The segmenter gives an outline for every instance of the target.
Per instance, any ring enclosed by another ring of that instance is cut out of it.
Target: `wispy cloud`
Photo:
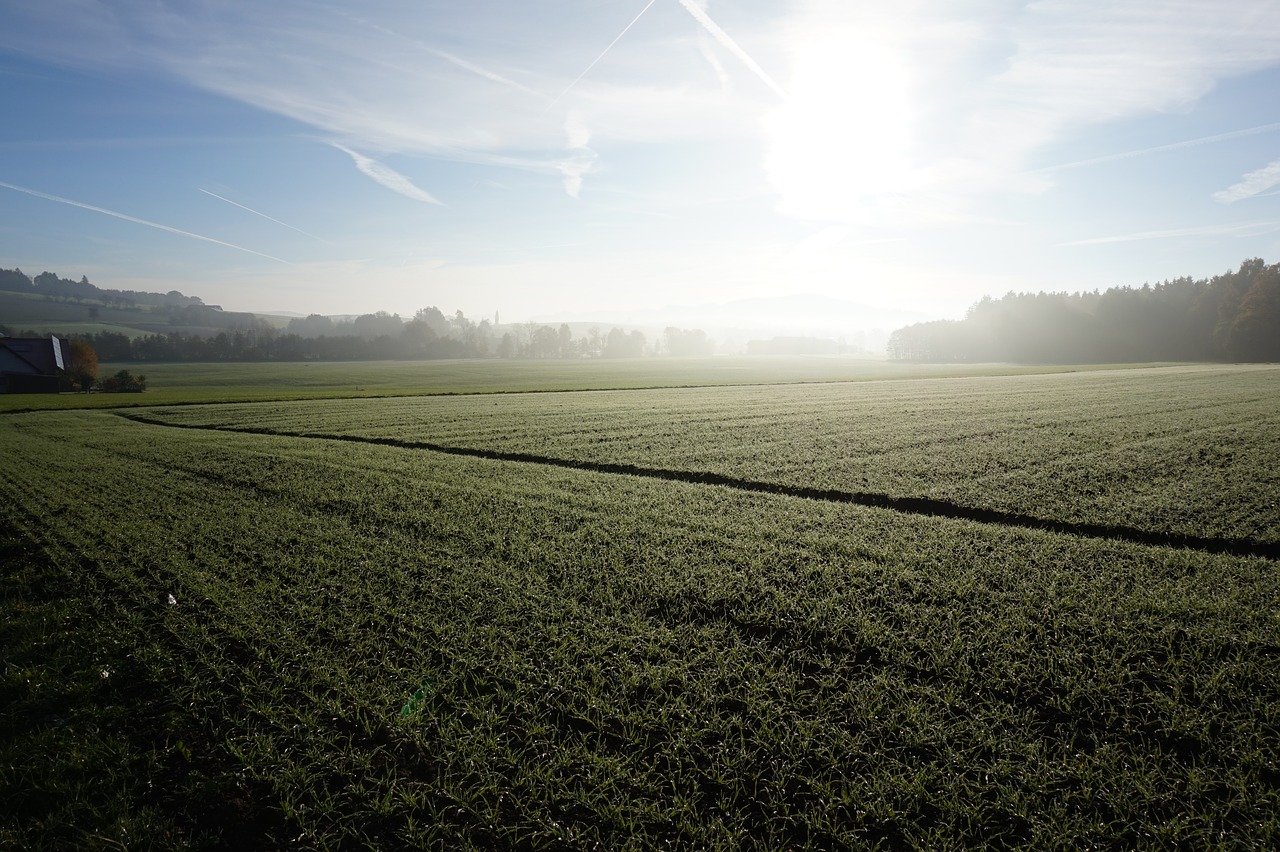
[[[727,70],[716,53],[713,40],[704,31],[699,37],[699,51],[710,66],[721,86],[721,90],[727,94],[732,91],[732,80]]]
[[[1173,148],[1165,145],[1031,171],[1030,166],[1089,126],[1189,108],[1221,82],[1280,63],[1280,19],[1273,0],[971,0],[918,0],[882,4],[816,0],[733,4],[734,18],[703,1],[629,0],[633,17],[620,29],[617,3],[586,3],[567,9],[531,3],[457,4],[364,0],[354,18],[339,5],[292,0],[199,0],[207,15],[145,0],[43,0],[14,6],[0,31],[0,48],[83,69],[113,68],[156,73],[315,128],[324,139],[338,139],[363,171],[401,194],[429,204],[439,200],[364,154],[429,156],[536,172],[555,192],[579,153],[565,147],[563,118],[546,109],[571,97],[602,156],[644,156],[638,145],[722,142],[778,153],[762,171],[725,156],[724,179],[748,188],[769,180],[784,216],[815,221],[938,224],[981,219],[992,196],[1045,190],[1054,171]],[[804,101],[774,121],[765,112]],[[737,62],[755,78],[744,83]]]
[[[225,0],[206,16],[140,0],[119,0],[107,5],[79,0],[45,0],[16,10],[0,31],[0,48],[86,69],[127,68],[165,74],[209,92],[300,122],[356,151],[435,156],[558,175],[558,150],[563,143],[562,118],[548,116],[547,104],[571,90],[598,138],[627,143],[671,142],[756,133],[761,104],[756,97],[726,97],[725,89],[706,79],[704,54],[675,23],[684,11],[653,21],[663,5],[653,0],[634,0],[633,17],[603,52],[599,33],[615,26],[616,4],[592,4],[564,11],[534,4],[415,4],[411,13],[401,0],[367,0],[354,15],[335,5],[293,0]],[[779,11],[767,10],[750,18],[754,39],[768,38]],[[565,56],[595,56],[593,66],[564,69]]]
[[[370,29],[409,43],[430,54],[446,61],[481,78],[506,86],[536,97],[545,98],[544,94],[501,74],[472,61],[460,57],[453,53],[440,49],[418,39],[410,37],[364,18],[343,12],[351,21]]]
[[[384,187],[413,200],[436,205],[444,206],[442,202],[415,185],[408,178],[385,165],[335,142],[330,142],[333,147],[346,153],[352,158],[358,170]]]
[[[1082,246],[1200,236],[1223,236],[1246,237],[1255,236],[1280,230],[1280,221],[1262,221],[1256,222],[1200,226],[1184,228],[1149,231],[1093,238],[1060,243],[1060,247]]]
[[[521,92],[544,99],[545,94],[537,91],[525,85],[451,53],[414,41],[419,44],[430,53],[443,59],[458,67],[468,71],[484,79],[507,86]]]
[[[1214,193],[1212,197],[1216,200],[1223,203],[1232,203],[1246,199],[1260,196],[1280,184],[1280,160],[1276,160],[1260,169],[1247,173],[1241,181],[1224,190]]]
[[[322,242],[328,242],[303,230],[274,218],[266,214],[207,190],[197,187],[198,191],[251,213],[316,240]]]
[[[99,213],[126,221],[182,236],[219,245],[288,265],[293,265],[288,261],[248,248],[213,238],[125,214],[120,212],[5,182],[0,182],[0,187],[48,200]]]
[[[985,99],[974,130],[992,129],[987,122],[998,122],[1018,145],[1038,144],[1056,137],[1066,128],[1188,106],[1212,89],[1218,80],[1254,71],[1275,63],[1280,56],[1280,20],[1257,3],[1169,3],[1158,0],[1134,0],[1123,4],[1104,0],[1051,0],[1030,5],[1007,28],[1014,49],[1006,68],[983,84]],[[1022,134],[1009,124],[1014,118],[1023,122]],[[1001,140],[984,136],[982,143],[999,145]]]
[[[1032,159],[1087,127],[1190,107],[1222,81],[1280,64],[1280,17],[1261,2],[1164,2],[1160,0],[1041,0],[1035,3],[919,0],[901,4],[851,4],[825,0],[800,0],[780,29],[793,55],[787,102],[770,119],[770,179],[778,190],[780,211],[813,221],[880,222],[891,219],[905,226],[972,220],[993,197],[1036,193],[1049,188],[1051,172],[1112,159],[1096,158],[1036,171],[1027,168]],[[824,144],[819,133],[797,134],[800,125],[828,130]],[[1174,144],[1180,148],[1216,140],[1207,137]],[[1165,149],[1158,147],[1115,155],[1116,159]],[[1268,126],[1237,133],[1268,132]]]
[[[757,62],[731,37],[710,18],[705,11],[692,0],[678,0],[681,4],[698,23],[702,25],[713,38],[732,53],[754,74],[781,98],[785,99],[788,95]]]
[[[590,172],[598,156],[589,146],[591,135],[590,130],[576,111],[571,111],[566,120],[565,129],[570,154],[558,163],[558,168],[564,179],[565,192],[573,198],[579,198],[585,175]]]

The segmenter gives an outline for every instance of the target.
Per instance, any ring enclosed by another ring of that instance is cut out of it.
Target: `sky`
[[[1280,260],[1280,0],[902,0],[890,4],[844,0],[362,0],[358,3],[308,0],[0,0],[0,267],[87,278],[102,288],[181,291],[230,310],[352,314],[384,310],[408,316],[425,305],[505,322],[582,317],[808,293],[936,318],[960,317],[978,298],[1014,291],[1075,291],[1219,274],[1252,257]]]

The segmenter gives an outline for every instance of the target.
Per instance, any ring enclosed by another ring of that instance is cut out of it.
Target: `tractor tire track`
[[[1280,543],[1157,532],[1129,526],[1060,521],[1013,512],[967,506],[934,498],[894,496],[890,494],[809,487],[740,478],[714,472],[679,470],[551,457],[528,453],[453,446],[391,438],[310,432],[289,432],[263,428],[171,423],[133,412],[115,411],[116,416],[141,424],[171,428],[347,442],[423,451],[485,460],[524,463],[603,474],[624,475],[684,483],[720,486],[746,492],[782,495],[818,501],[892,510],[904,514],[974,522],[1145,545],[1188,549],[1207,553],[1280,559]]]

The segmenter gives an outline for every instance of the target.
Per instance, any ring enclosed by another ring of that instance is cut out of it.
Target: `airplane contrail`
[[[294,226],[290,225],[261,212],[204,189],[197,187],[198,191],[223,201],[287,228],[321,242],[326,242],[325,240],[300,229]]]
[[[747,52],[742,48],[699,7],[691,0],[679,0],[680,4],[723,46],[736,56],[761,80],[780,97],[785,100],[787,96],[786,92],[757,64]]]
[[[544,110],[544,114],[554,106],[583,78],[640,19],[657,0],[650,0],[640,12],[578,76],[558,95],[548,105]]]
[[[1121,242],[1138,241],[1191,236],[1255,236],[1280,230],[1280,221],[1260,221],[1221,225],[1213,225],[1106,236],[1060,243],[1058,247],[1088,246]]]
[[[1175,150],[1252,135],[1273,131],[1280,130],[1280,123],[1272,123],[1264,125],[1162,145],[1111,154],[1037,169],[1036,173],[1049,173],[1083,167],[1161,152]]]
[[[494,82],[511,87],[542,99],[546,98],[545,94],[453,54],[434,47],[418,39],[407,36],[376,23],[344,12],[339,12],[345,17],[357,24],[373,30],[408,42],[417,47],[476,75]]]
[[[108,209],[0,181],[0,187],[6,188],[40,198],[100,213],[120,219],[182,236],[223,246],[292,266],[289,261],[231,243],[132,216]]]
[[[413,40],[413,43],[425,50],[459,67],[485,79],[498,83],[541,98],[546,98],[544,94],[513,80],[467,60],[450,53]]]

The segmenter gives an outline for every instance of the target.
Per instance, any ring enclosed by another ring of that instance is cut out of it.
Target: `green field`
[[[36,292],[17,292],[0,290],[0,315],[6,324],[15,329],[33,329],[45,333],[92,333],[98,331],[110,331],[136,336],[141,334],[167,331],[166,312],[156,306],[117,307],[94,301],[52,299]]]
[[[1032,374],[1055,370],[1109,370],[1115,367],[1095,364],[1077,368],[1030,367],[1005,364],[977,365],[906,364],[866,358],[817,356],[763,359],[747,357],[688,359],[663,358],[561,361],[513,360],[463,360],[355,362],[217,363],[103,363],[98,371],[103,378],[123,368],[147,377],[148,390],[142,395],[64,393],[56,395],[0,395],[0,412],[57,409],[106,408],[239,401],[267,401],[425,395],[524,392],[860,381],[957,376]]]
[[[881,382],[642,390],[615,393],[445,397],[390,400],[373,408],[362,400],[174,408],[141,412],[151,422],[384,442],[406,446],[504,455],[509,458],[601,468],[618,467],[634,473],[836,492],[830,496],[881,494],[897,499],[916,497],[1067,524],[1125,527],[1160,534],[1280,542],[1280,369],[1232,366],[1130,370],[1015,377],[975,377],[944,381]]]
[[[1202,367],[805,384],[819,379],[794,365],[773,376],[721,373],[705,387],[662,388],[658,368],[638,362],[614,367],[551,365],[541,387],[634,389],[160,407],[97,411],[36,411],[0,416],[4,643],[0,845],[18,848],[770,848],[1273,848],[1280,844],[1280,508],[1280,367]],[[420,373],[421,392],[536,389],[537,371],[490,376],[464,362]]]

